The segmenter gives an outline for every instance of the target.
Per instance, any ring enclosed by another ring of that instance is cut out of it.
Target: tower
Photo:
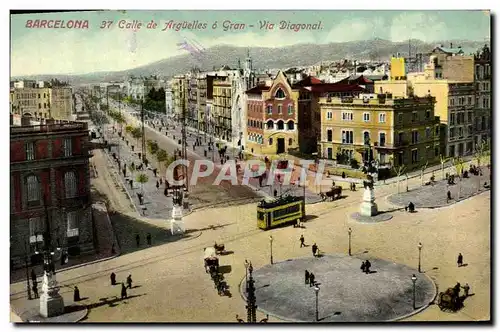
[[[244,75],[245,89],[246,90],[248,90],[253,87],[253,83],[254,77],[252,65],[252,58],[251,60],[249,49],[247,51],[247,57],[245,61]]]

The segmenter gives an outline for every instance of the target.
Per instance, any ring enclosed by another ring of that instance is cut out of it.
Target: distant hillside
[[[310,65],[323,61],[328,61],[344,59],[358,59],[387,60],[394,54],[408,55],[409,42],[393,42],[381,39],[373,40],[323,44],[300,44],[286,47],[274,48],[267,48],[259,47],[247,48],[221,45],[210,48],[204,51],[203,55],[197,59],[189,54],[172,57],[143,66],[124,71],[114,72],[99,72],[82,75],[38,75],[23,78],[34,78],[42,80],[49,80],[53,78],[71,82],[72,84],[89,83],[113,80],[122,80],[131,75],[139,76],[144,75],[159,75],[167,77],[186,72],[195,67],[205,70],[211,70],[226,65],[237,67],[237,58],[241,59],[242,65],[249,49],[255,68],[263,69],[268,68],[283,68]],[[453,43],[454,47],[462,46],[466,53],[471,53],[484,46],[485,41],[467,41],[463,40],[439,41],[432,43],[427,43],[417,40],[411,40],[411,53],[428,53],[437,45],[441,44],[447,46]]]

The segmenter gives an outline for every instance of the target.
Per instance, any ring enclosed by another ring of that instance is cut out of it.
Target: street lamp
[[[351,238],[352,230],[350,227],[348,230],[348,253],[350,257],[351,255]]]
[[[273,245],[273,239],[272,234],[270,237],[269,235],[270,245],[270,261],[272,265],[273,263],[273,248],[272,243]]]
[[[418,247],[419,252],[418,261],[418,272],[421,273],[421,251],[423,246],[421,242],[419,242]]]
[[[248,292],[248,269],[250,264],[246,259],[244,264],[245,266],[245,274],[246,272],[245,276],[246,288],[246,292]]]
[[[316,297],[316,306],[315,315],[316,321],[319,321],[319,314],[318,301],[320,288],[316,285],[314,288],[315,293]]]
[[[413,308],[415,311],[416,307],[416,282],[417,278],[414,273],[411,278],[411,279],[413,283]]]

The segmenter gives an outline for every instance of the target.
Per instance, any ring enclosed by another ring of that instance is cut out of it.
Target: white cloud
[[[325,43],[338,42],[344,42],[362,40],[370,40],[376,37],[382,37],[382,33],[384,33],[384,20],[380,18],[373,19],[362,19],[346,20],[342,21],[333,28],[332,28],[323,42]]]
[[[430,42],[449,38],[448,37],[447,27],[444,22],[439,20],[436,16],[429,13],[403,13],[393,19],[390,31],[390,40],[397,42],[404,41],[410,39],[418,39],[426,42]]]

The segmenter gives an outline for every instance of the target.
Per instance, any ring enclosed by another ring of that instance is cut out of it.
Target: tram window
[[[264,213],[262,212],[258,212],[258,217],[257,215],[258,219],[259,220],[264,220]]]

